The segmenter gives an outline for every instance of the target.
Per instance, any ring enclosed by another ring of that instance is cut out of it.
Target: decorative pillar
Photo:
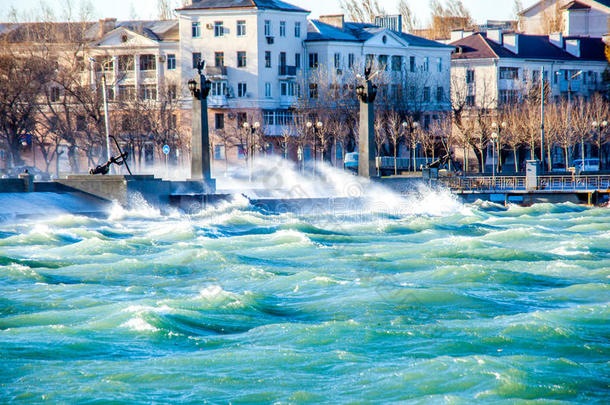
[[[357,86],[356,92],[360,102],[360,113],[358,159],[358,175],[367,178],[377,177],[377,173],[375,161],[375,137],[374,126],[375,118],[374,103],[377,91],[377,86],[373,84],[370,79],[371,67],[365,67],[365,84]]]

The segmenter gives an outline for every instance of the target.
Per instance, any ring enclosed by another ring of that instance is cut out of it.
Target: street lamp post
[[[503,130],[508,126],[507,122],[503,121],[499,124],[495,121],[491,123],[492,129],[496,136],[495,141],[497,144],[497,150],[498,158],[496,161],[496,156],[494,152],[493,158],[493,162],[495,169],[499,172],[501,171],[500,156],[501,151],[500,150],[499,140]],[[494,135],[492,132],[492,137]]]
[[[395,173],[393,174],[397,175],[397,160],[396,158],[397,152],[396,150],[398,145],[395,145],[394,150],[394,165]],[[405,121],[403,121],[401,125],[404,134],[405,133],[407,132],[409,128],[409,124]]]
[[[493,161],[492,170],[492,188],[495,189],[496,180],[495,175],[496,177],[496,168],[495,149],[495,145],[498,138],[498,133],[494,132],[491,134],[492,148],[492,157]]]
[[[302,172],[303,170],[303,149],[301,145],[299,145],[297,149],[297,158],[299,166],[299,171]]]
[[[419,127],[419,123],[416,121],[412,123],[412,130],[414,135],[411,142],[412,162],[413,172],[415,172],[417,168],[416,167],[416,141],[415,143],[417,131]]]
[[[102,74],[101,81],[102,79],[102,89],[104,110],[105,128],[106,141],[107,161],[110,162],[112,158],[110,138],[110,134],[108,110],[107,87],[107,83],[105,71],[105,66],[110,63],[113,63],[119,59],[115,56],[103,63],[97,62],[94,57],[89,57],[90,62],[94,64],[98,64],[101,68]],[[111,173],[115,172],[112,166],[110,166]]]
[[[247,131],[249,131],[248,135],[249,135],[249,143],[247,152],[249,156],[249,181],[253,180],[252,179],[252,172],[253,162],[255,151],[254,141],[255,139],[255,134],[259,127],[260,127],[260,123],[257,121],[250,125],[247,121],[243,123],[243,128]]]
[[[315,172],[316,165],[317,155],[317,140],[321,131],[323,124],[321,121],[316,121],[315,125],[310,121],[306,122],[306,126],[309,130],[313,129],[314,137],[314,163],[313,168]],[[324,159],[324,151],[322,151],[322,159]]]
[[[595,131],[596,129],[597,135],[598,154],[599,166],[600,164],[600,169],[602,168],[601,151],[601,133],[604,128],[608,125],[608,121],[604,120],[599,122],[597,121],[593,121],[592,126]],[[583,157],[582,162],[583,168],[584,170],[584,165],[585,161]]]

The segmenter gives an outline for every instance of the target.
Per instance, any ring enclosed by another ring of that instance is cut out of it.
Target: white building
[[[400,104],[404,98],[404,110],[419,116],[423,126],[427,128],[432,120],[440,113],[450,111],[450,75],[451,53],[454,48],[440,43],[372,24],[345,22],[343,15],[333,15],[310,21],[309,31],[305,44],[307,56],[307,67],[310,73],[319,66],[324,68],[330,82],[355,84],[357,80],[355,75],[362,74],[365,64],[372,64],[377,72],[379,86],[379,101]],[[308,80],[313,81],[320,78],[310,74]],[[402,26],[397,22],[396,27]]]
[[[451,67],[452,75],[452,98],[464,97],[467,105],[492,108],[517,101],[533,82],[539,81],[539,72],[543,67],[545,77],[550,80],[552,97],[566,96],[570,88],[573,95],[588,95],[602,88],[602,75],[608,64],[604,55],[604,44],[600,38],[580,37],[563,37],[560,33],[548,36],[506,33],[499,29],[493,29],[483,33],[465,33],[461,31],[453,31],[451,45],[457,48],[452,57]]]
[[[610,13],[610,0],[541,0],[521,12],[521,31],[526,34],[545,34],[556,31],[560,32],[565,36],[582,36],[601,37],[608,33],[608,28]]]
[[[303,42],[306,37],[308,11],[278,0],[255,1],[237,0],[202,0],[178,10],[180,31],[181,67],[186,81],[195,74],[194,68],[198,59],[206,60],[206,72],[212,83],[212,89],[208,102],[213,118],[211,128],[218,130],[224,129],[226,119],[237,120],[238,126],[247,120],[246,112],[265,110],[276,112],[288,110],[295,101],[295,89],[297,70],[303,66]]]

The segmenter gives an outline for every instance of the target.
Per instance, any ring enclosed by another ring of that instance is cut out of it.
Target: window
[[[224,144],[214,145],[214,160],[224,160],[225,158],[225,146]]]
[[[167,98],[170,100],[175,100],[177,95],[177,86],[175,85],[168,85],[167,90]]]
[[[118,58],[118,65],[119,71],[123,72],[128,71],[133,71],[134,69],[134,56],[132,55],[120,55]]]
[[[214,22],[214,36],[217,37],[222,37],[224,34],[223,22],[221,21],[218,21]]]
[[[396,100],[400,100],[402,96],[401,87],[399,84],[392,84],[391,87],[391,95],[392,99]]]
[[[142,85],[140,88],[140,96],[142,100],[156,100],[157,98],[157,89],[156,85]]]
[[[500,90],[499,93],[499,104],[510,104],[518,102],[518,91],[516,90]]]
[[[378,59],[380,67],[380,69],[388,71],[388,56],[386,55],[379,55]]]
[[[58,87],[51,87],[50,90],[50,100],[51,102],[55,102],[59,101],[60,95],[60,88]]]
[[[422,66],[422,71],[424,72],[428,72],[429,70],[429,57],[424,57],[423,63]]]
[[[511,80],[518,79],[518,68],[510,67],[500,67],[500,79],[506,79]],[[536,72],[538,71],[533,71]]]
[[[296,38],[300,38],[301,34],[301,26],[300,22],[295,22],[294,31],[294,35]]]
[[[215,52],[215,66],[218,67],[223,67],[224,65],[224,52]]]
[[[246,34],[246,22],[242,20],[238,20],[237,23],[236,32],[237,30],[237,36],[245,36]]]
[[[176,129],[177,125],[177,115],[175,114],[170,114],[168,118],[168,128],[171,129]]]
[[[365,66],[368,67],[372,67],[374,63],[374,55],[370,54],[367,54],[365,57]]]
[[[309,97],[313,99],[314,98],[318,98],[318,86],[316,83],[313,83],[309,84]]]
[[[443,69],[442,62],[442,58],[438,57],[440,58],[437,58],[437,70],[439,73],[442,72],[442,67]]]
[[[294,96],[295,94],[296,89],[296,85],[294,82],[290,82],[282,81],[284,82],[280,82],[280,92],[281,96]]]
[[[243,112],[238,112],[237,115],[237,125],[238,129],[241,129],[243,127],[243,123],[246,122],[247,122],[247,113]]]
[[[415,58],[414,56],[410,56],[410,72],[415,72],[416,63]]]
[[[413,100],[416,98],[416,87],[414,86],[410,86],[409,93],[409,97],[412,101]]]
[[[156,60],[155,55],[150,54],[146,54],[144,55],[140,55],[140,70],[143,71],[156,70]]]
[[[473,107],[475,104],[475,96],[473,95],[470,95],[466,96],[466,105],[470,107]]]
[[[476,72],[472,69],[468,69],[466,72],[466,83],[471,84],[469,83],[474,83],[475,73]]]
[[[423,125],[425,130],[428,130],[430,126],[430,123],[431,119],[430,115],[424,115],[424,120]]]
[[[245,97],[247,93],[247,84],[243,82],[239,83],[238,84],[238,97]]]
[[[335,53],[334,56],[334,66],[337,70],[338,69],[341,67],[340,64],[340,53]]]
[[[224,129],[224,113],[215,113],[214,118],[215,116],[215,129],[219,130]]]
[[[267,68],[271,68],[271,52],[269,51],[265,51],[265,67]]]
[[[391,61],[392,71],[400,71],[401,69],[402,62],[402,58],[403,57],[394,55],[393,57],[392,55]]]
[[[439,102],[439,103],[444,101],[444,89],[442,86],[438,86],[437,88],[436,97],[436,101]]]
[[[193,53],[192,54],[192,65],[193,69],[196,69],[198,65],[201,60],[201,53],[199,52],[195,52]]]
[[[192,36],[193,38],[197,38],[200,37],[201,32],[200,29],[200,23],[198,22],[192,22]]]
[[[349,54],[348,55],[348,68],[353,68],[354,64],[354,55],[355,54],[351,53]]]
[[[280,67],[282,67],[285,71],[286,64],[287,66],[287,62],[286,53],[284,52],[280,52],[279,59],[279,63]]]
[[[280,21],[279,26],[279,36],[281,37],[285,37],[286,35],[286,22],[284,21]]]
[[[300,69],[301,65],[301,55],[300,53],[296,53],[295,56],[295,67],[298,69]]]
[[[265,85],[265,97],[270,98],[272,97],[272,93],[271,95],[272,89],[271,84],[270,82],[266,82]]]
[[[424,87],[423,92],[423,102],[429,102],[430,100],[430,87]]]
[[[134,100],[135,98],[135,86],[133,85],[119,85],[119,99],[122,100]]]
[[[265,20],[264,23],[264,35],[267,37],[271,36],[271,21],[269,20]]]
[[[214,96],[222,96],[226,95],[226,91],[227,85],[225,81],[213,81],[211,84],[211,95]]]
[[[77,115],[76,118],[76,130],[78,131],[82,131],[86,130],[87,125],[86,118],[84,115]]]
[[[308,58],[309,56],[309,68],[317,68],[318,66],[318,54],[316,53],[309,53]]]
[[[263,125],[267,126],[274,125],[275,122],[274,117],[274,111],[270,110],[263,110]]]
[[[176,67],[176,59],[175,54],[168,54],[167,57],[167,70],[174,70]]]
[[[237,54],[237,66],[240,67],[246,67],[247,63],[246,56],[246,52],[244,51],[238,51]]]

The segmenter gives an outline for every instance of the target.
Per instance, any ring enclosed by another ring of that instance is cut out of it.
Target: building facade
[[[465,34],[460,31],[454,32],[452,45],[457,49],[452,56],[451,68],[452,80],[452,98],[465,98],[467,105],[494,109],[502,105],[519,101],[527,89],[538,81],[543,67],[545,79],[550,83],[551,97],[567,96],[570,89],[573,96],[587,96],[603,88],[602,75],[608,65],[604,55],[604,44],[600,38],[578,37],[563,37],[560,33],[547,36],[519,34],[498,29],[492,29],[484,33]]]
[[[608,26],[610,19],[610,0],[541,0],[521,12],[520,19],[521,31],[526,34],[538,35],[559,32],[565,36],[580,36],[601,37],[608,33]]]
[[[196,66],[199,61],[205,61],[205,75],[212,82],[208,101],[214,160],[222,167],[228,161],[245,160],[246,148],[243,139],[245,122],[252,129],[258,121],[261,133],[269,137],[280,137],[287,127],[303,126],[303,120],[297,119],[301,108],[318,94],[335,90],[340,86],[357,107],[354,90],[367,64],[375,67],[375,80],[380,90],[377,103],[381,109],[399,107],[417,116],[425,127],[450,109],[450,57],[453,47],[400,32],[400,23],[386,27],[345,22],[343,16],[330,16],[308,21],[308,11],[279,0],[196,0],[177,10],[178,19],[166,21],[120,21],[110,18],[87,24],[85,43],[79,57],[84,63],[82,79],[93,90],[100,90],[102,75],[106,80],[111,111],[114,115],[111,131],[120,135],[130,144],[139,144],[137,150],[126,146],[138,160],[137,168],[145,171],[164,158],[160,146],[165,143],[171,146],[170,157],[177,162],[188,157],[188,145],[178,138],[187,138],[191,120],[191,96],[186,83],[197,74]],[[126,118],[127,101],[170,112],[158,118],[157,128],[135,129]],[[71,170],[62,152],[60,172]],[[273,150],[271,143],[263,152]],[[321,80],[320,72],[325,72],[326,78]]]

